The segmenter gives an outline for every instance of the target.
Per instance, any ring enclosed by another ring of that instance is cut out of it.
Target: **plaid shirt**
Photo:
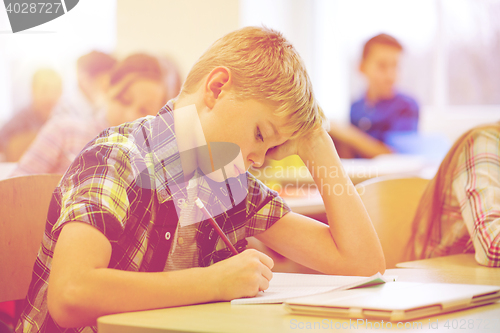
[[[71,221],[86,222],[100,230],[111,242],[112,252],[109,267],[129,271],[157,271],[166,270],[165,262],[171,249],[170,244],[165,245],[165,239],[173,240],[179,224],[177,214],[184,215],[178,206],[189,209],[191,202],[186,190],[175,133],[171,101],[164,106],[156,117],[151,116],[105,130],[85,147],[69,168],[53,195],[49,210],[44,237],[35,265],[25,307],[15,332],[97,332],[96,326],[71,329],[63,329],[54,322],[47,310],[47,289],[52,257],[57,239],[64,224]],[[232,195],[228,197],[225,184],[216,183],[205,177],[198,178],[197,196],[202,200],[230,240],[239,251],[245,250],[246,238],[264,231],[291,210],[281,198],[248,173],[236,178],[229,178]],[[232,255],[207,220],[196,224],[197,261],[192,265],[205,267]],[[174,253],[182,253],[182,247],[177,247]],[[243,201],[233,199],[244,194]]]
[[[500,132],[493,130],[484,130],[469,138],[464,146],[453,174],[453,180],[451,188],[446,189],[446,193],[440,227],[432,230],[429,246],[425,253],[425,257],[435,257],[467,252],[475,252],[476,261],[483,265],[494,267],[500,267]]]

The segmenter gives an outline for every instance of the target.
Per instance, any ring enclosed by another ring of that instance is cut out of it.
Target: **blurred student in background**
[[[144,54],[133,54],[117,64],[110,75],[109,84],[106,95],[106,103],[105,112],[94,118],[79,117],[53,117],[44,127],[25,155],[21,159],[12,176],[45,173],[58,173],[63,174],[72,161],[86,144],[104,129],[137,119],[149,115],[155,115],[166,101],[166,97],[163,72],[157,58]]]
[[[341,126],[332,122],[330,132],[342,157],[361,157],[370,158],[382,154],[392,153],[391,141],[397,139],[397,135],[417,132],[419,113],[419,106],[413,98],[400,92],[395,89],[399,62],[403,48],[395,38],[386,34],[380,34],[368,40],[364,46],[359,69],[366,79],[368,84],[367,90],[363,97],[351,105],[350,116],[351,125],[346,127]]]
[[[412,260],[443,256],[468,252],[475,253],[475,259],[479,264],[492,267],[500,267],[500,122],[474,128],[461,136],[454,144],[442,162],[436,175],[430,182],[421,199],[413,223],[412,238],[409,244],[409,259]]]
[[[57,116],[67,115],[79,117],[88,117],[92,118],[104,109],[106,92],[109,82],[109,76],[116,63],[116,59],[110,55],[99,51],[93,51],[78,58],[76,66],[77,74],[77,82],[78,86],[76,90],[71,92],[68,96],[63,97],[63,100],[55,107],[54,114]]]
[[[32,80],[32,99],[30,104],[15,114],[0,130],[0,151],[4,154],[6,162],[17,162],[29,146],[36,136],[39,131],[49,118],[62,93],[62,80],[59,74],[51,68],[41,68],[34,73]]]

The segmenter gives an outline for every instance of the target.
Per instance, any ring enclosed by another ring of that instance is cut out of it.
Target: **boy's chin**
[[[383,88],[381,89],[380,89],[379,93],[380,97],[387,98],[392,97],[394,94],[393,84],[389,85],[385,84]]]

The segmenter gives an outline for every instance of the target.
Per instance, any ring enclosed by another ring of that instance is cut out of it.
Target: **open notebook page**
[[[298,297],[307,296],[337,290],[343,290],[361,286],[379,284],[396,280],[397,276],[382,276],[379,272],[371,277],[349,276],[343,276],[310,274],[281,273],[274,273],[268,289],[264,292],[259,292],[255,297],[235,299],[231,301],[231,305],[242,304],[254,304],[277,303],[281,303],[288,299]]]

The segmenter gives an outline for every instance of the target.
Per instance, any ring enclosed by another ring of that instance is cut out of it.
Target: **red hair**
[[[373,37],[366,42],[363,48],[362,58],[363,60],[367,58],[371,48],[375,45],[377,44],[395,47],[396,48],[402,52],[403,48],[396,38],[384,33],[383,33]]]

